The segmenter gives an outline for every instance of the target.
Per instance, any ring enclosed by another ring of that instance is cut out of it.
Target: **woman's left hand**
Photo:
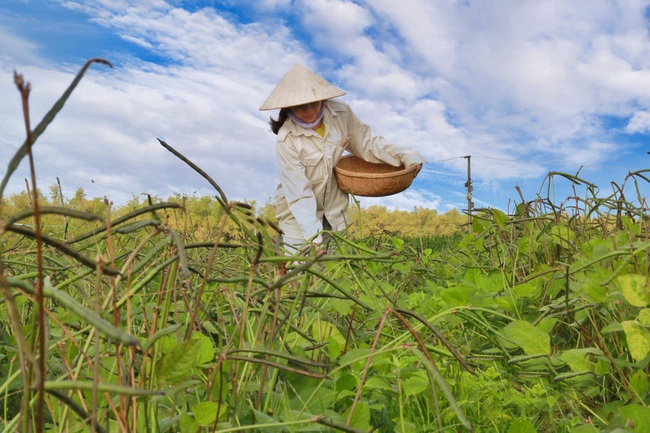
[[[416,177],[421,170],[423,165],[422,163],[418,164],[417,164],[414,171],[414,178]]]

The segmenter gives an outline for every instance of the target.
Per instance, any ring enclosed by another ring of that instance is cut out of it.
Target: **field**
[[[230,202],[220,186],[166,143],[162,143],[180,162],[191,166],[213,185],[222,211],[219,223],[200,241],[187,226],[192,217],[182,203],[153,202],[114,218],[107,202],[102,215],[63,207],[35,206],[4,219],[0,248],[2,300],[0,307],[0,426],[7,432],[422,432],[650,432],[650,290],[648,286],[650,234],[644,197],[626,198],[626,190],[649,181],[646,172],[630,173],[616,194],[597,198],[588,182],[563,173],[550,174],[549,182],[559,179],[584,188],[584,193],[557,204],[541,197],[521,202],[512,216],[495,209],[478,209],[470,225],[450,236],[424,239],[394,235],[353,236],[353,232],[333,234],[331,251],[310,250],[299,256],[285,256],[278,249],[274,224],[245,203]],[[31,145],[60,110],[75,84],[35,129],[8,168],[0,194],[18,161],[31,155]],[[69,231],[43,231],[47,217],[69,222]]]

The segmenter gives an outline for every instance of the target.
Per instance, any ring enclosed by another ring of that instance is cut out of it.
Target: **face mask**
[[[310,129],[314,127],[319,124],[323,117],[326,104],[323,100],[318,116],[313,122],[308,123],[304,122],[295,116],[292,110],[287,110],[289,118],[290,118],[297,124],[306,129]]]

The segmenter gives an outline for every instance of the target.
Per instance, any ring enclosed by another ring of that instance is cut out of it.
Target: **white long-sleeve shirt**
[[[323,120],[325,127],[325,132],[323,137],[313,130],[303,128],[288,118],[278,132],[276,146],[277,162],[280,178],[275,197],[275,213],[285,237],[303,242],[318,234],[322,230],[323,216],[330,223],[334,231],[344,230],[349,220],[348,209],[349,195],[338,187],[333,170],[345,150],[364,160],[377,163],[382,162],[398,167],[402,164],[408,166],[426,162],[416,150],[392,144],[382,137],[372,135],[370,127],[359,120],[347,104],[330,100],[325,110]],[[343,147],[348,136],[350,137],[347,147]],[[314,242],[320,242],[319,234]]]

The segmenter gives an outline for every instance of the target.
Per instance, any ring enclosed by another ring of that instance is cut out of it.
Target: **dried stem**
[[[43,386],[46,369],[45,320],[43,286],[43,250],[38,197],[34,159],[32,149],[33,145],[29,111],[29,96],[31,89],[30,83],[26,83],[21,75],[14,72],[14,81],[21,95],[21,97],[26,134],[27,151],[29,162],[33,197],[32,204],[34,211],[37,269],[36,292],[37,311],[38,329],[38,371],[36,384],[37,388],[36,427],[36,433],[42,433],[44,426],[45,401],[44,398],[45,394]],[[23,403],[27,404],[27,400]]]

